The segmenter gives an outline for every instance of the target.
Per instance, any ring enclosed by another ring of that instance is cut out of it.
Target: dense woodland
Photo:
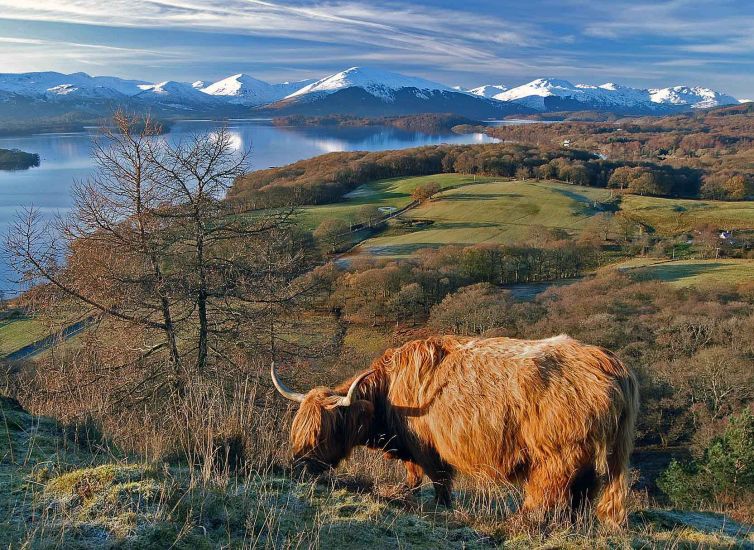
[[[597,152],[616,162],[644,162],[701,172],[699,195],[705,198],[739,200],[754,197],[754,105],[745,104],[738,106],[728,107],[663,117],[628,118],[594,122],[579,122],[567,121],[550,124],[535,124],[489,128],[476,128],[498,138],[543,147],[560,147],[566,139],[572,148]],[[631,176],[628,180],[639,180]]]

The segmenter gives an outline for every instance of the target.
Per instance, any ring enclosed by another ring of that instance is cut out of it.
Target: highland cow
[[[456,472],[524,486],[523,514],[538,513],[559,507],[578,506],[595,499],[597,517],[610,524],[621,525],[626,521],[625,499],[628,491],[628,461],[633,445],[634,425],[638,408],[637,383],[632,373],[609,351],[561,336],[540,340],[497,338],[432,337],[387,350],[368,370],[335,388],[316,387],[304,395],[290,391],[280,382],[273,365],[271,374],[277,390],[288,399],[301,403],[291,427],[291,442],[294,460],[313,473],[337,466],[358,444],[377,449],[405,462],[408,486],[417,488],[426,474],[433,483],[437,501],[449,505],[452,480]]]

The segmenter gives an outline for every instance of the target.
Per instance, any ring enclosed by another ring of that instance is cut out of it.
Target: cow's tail
[[[596,506],[597,517],[604,523],[616,527],[624,527],[627,522],[626,499],[629,488],[629,473],[628,468],[630,455],[633,449],[634,431],[639,404],[638,383],[633,374],[626,370],[625,375],[620,378],[618,393],[615,400],[617,425],[616,423],[612,441],[607,439],[605,453],[598,455],[597,472],[601,471],[605,474],[607,479]]]

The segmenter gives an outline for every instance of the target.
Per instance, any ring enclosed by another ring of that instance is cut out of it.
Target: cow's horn
[[[340,398],[337,403],[337,406],[341,406],[346,407],[351,405],[354,399],[358,385],[364,378],[374,371],[370,370],[365,372],[360,375],[354,380],[349,388],[346,396]]]
[[[304,399],[305,395],[300,393],[294,392],[285,386],[279,378],[276,373],[274,361],[271,364],[271,368],[270,370],[273,383],[278,392],[285,398],[295,402],[301,403]]]

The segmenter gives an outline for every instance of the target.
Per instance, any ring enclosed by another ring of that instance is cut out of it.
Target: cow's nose
[[[299,478],[314,477],[318,476],[328,469],[328,465],[316,460],[301,459],[297,460],[294,460],[292,469],[295,476]]]

